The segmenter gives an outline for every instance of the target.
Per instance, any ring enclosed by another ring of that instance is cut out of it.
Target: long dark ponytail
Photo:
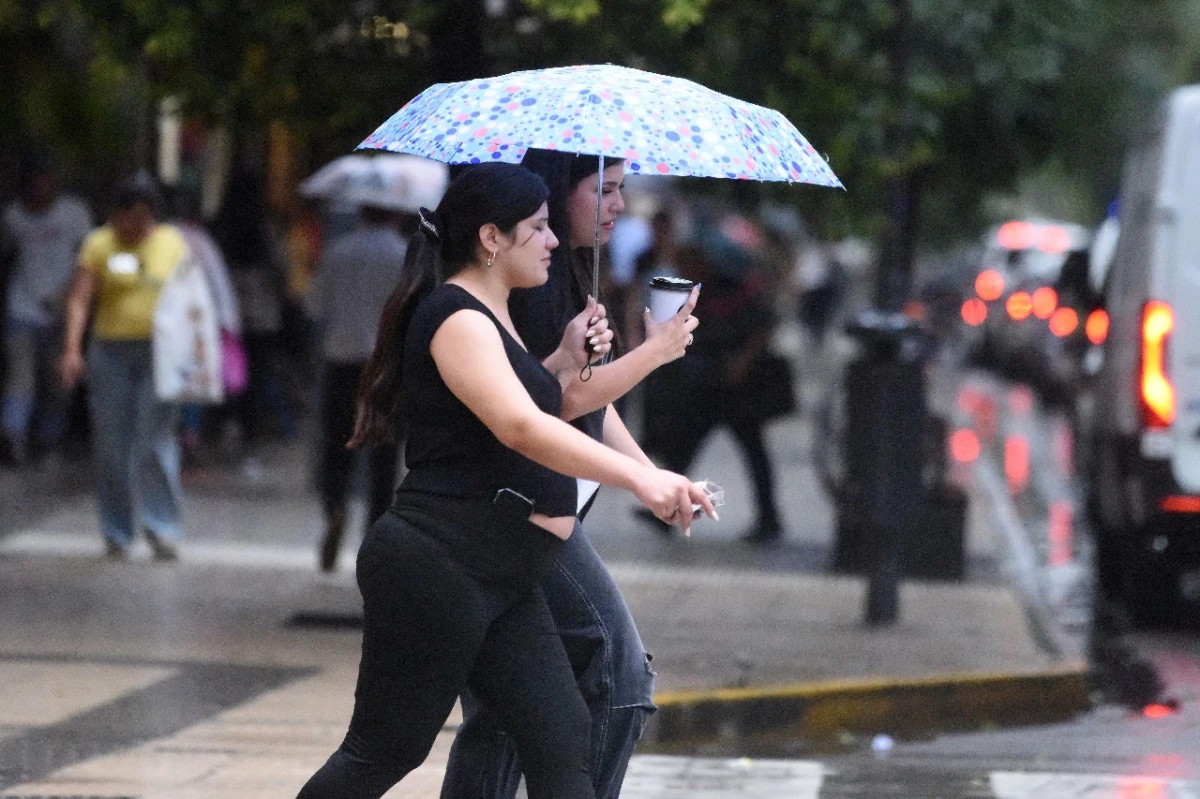
[[[420,234],[410,243],[402,275],[383,309],[374,350],[359,384],[355,430],[348,447],[390,442],[398,437],[402,404],[404,345],[410,322],[421,300],[477,257],[480,228],[491,223],[506,234],[511,234],[519,222],[532,216],[547,200],[548,191],[542,178],[519,166],[502,163],[487,163],[462,171],[449,186],[436,211],[421,210]]]

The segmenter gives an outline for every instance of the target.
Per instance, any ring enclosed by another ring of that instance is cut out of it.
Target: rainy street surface
[[[351,625],[337,626],[359,611],[348,559],[337,575],[313,577],[313,544],[320,514],[298,467],[278,473],[269,461],[263,475],[236,477],[198,469],[189,474],[189,501],[197,532],[177,566],[101,562],[86,485],[55,488],[54,502],[26,508],[14,532],[0,539],[0,798],[101,797],[109,799],[281,798],[292,796],[344,735],[358,659],[358,634]],[[844,738],[835,753],[808,751],[802,742],[778,742],[771,752],[706,749],[680,756],[645,753],[634,756],[622,796],[629,799],[1200,799],[1200,631],[1124,632],[1118,634],[1123,661],[1109,664],[1093,710],[1067,723],[892,741],[883,733]],[[1069,426],[1061,416],[1043,409],[1032,391],[970,372],[933,386],[933,405],[948,417],[959,462],[953,467],[995,542],[977,538],[967,544],[975,591],[1013,584],[1042,648],[1063,656],[1087,652],[1091,621],[1090,543],[1079,509]],[[732,502],[721,526],[698,527],[690,544],[662,538],[630,521],[627,504],[609,498],[597,511],[613,533],[597,543],[619,579],[651,569],[719,569],[781,581],[789,571],[816,577],[829,557],[831,512],[808,465],[810,432],[800,425],[773,429],[771,445],[785,471],[780,491],[793,509],[787,542],[774,549],[751,549],[735,539],[751,518],[745,503]],[[388,795],[393,799],[435,799],[458,717],[453,716],[426,762]],[[717,436],[702,452],[696,476],[727,475],[736,456],[727,437]],[[1148,671],[1161,680],[1160,705],[1121,703]],[[305,611],[323,613],[326,626],[303,628],[296,622]],[[749,493],[735,477],[724,486],[733,498]],[[260,539],[235,540],[234,530],[259,531]]]

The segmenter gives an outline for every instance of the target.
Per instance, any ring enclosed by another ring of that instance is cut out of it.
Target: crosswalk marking
[[[1038,773],[995,772],[990,775],[990,787],[996,799],[1200,799],[1200,782],[1188,780],[1150,777]]]
[[[632,758],[621,793],[622,799],[727,799],[732,796],[744,799],[818,799],[825,771],[820,763],[811,761],[752,759],[724,759],[643,755]]]
[[[265,544],[256,544],[233,541],[185,540],[180,545],[181,558],[192,564],[291,570],[315,570],[317,566],[316,548]],[[0,556],[99,557],[103,551],[102,539],[97,535],[84,535],[43,530],[24,530],[0,540]],[[135,560],[150,559],[150,550],[144,542],[138,540],[131,549],[131,558]],[[350,573],[354,560],[352,555],[342,559],[343,570]]]
[[[622,792],[623,799],[811,799],[823,799],[826,777],[838,775],[818,761],[754,759],[727,759],[675,756],[637,755],[632,758]],[[989,774],[986,783],[992,799],[1200,799],[1200,782],[1183,779],[1143,776],[996,771]],[[880,777],[877,771],[860,784],[855,779],[854,796],[871,797],[871,779]],[[925,795],[914,791],[929,789],[928,777],[923,775],[921,788],[914,787],[913,797]],[[903,779],[903,770],[887,780]]]

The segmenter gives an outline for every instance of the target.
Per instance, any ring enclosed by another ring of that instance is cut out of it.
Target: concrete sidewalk
[[[315,546],[321,527],[318,503],[309,491],[304,448],[280,447],[249,472],[219,466],[188,473],[187,536],[178,565],[103,562],[92,502],[77,471],[69,483],[0,481],[6,505],[20,497],[24,509],[0,540],[0,793],[70,795],[69,786],[96,796],[144,795],[145,781],[197,770],[216,749],[224,759],[206,793],[155,789],[153,796],[219,795],[224,774],[235,781],[257,773],[274,780],[240,795],[287,796],[336,744],[349,714],[358,655],[357,629],[296,625],[297,618],[352,619],[359,611],[348,542],[341,572],[326,578],[315,573]],[[1082,665],[1043,652],[1028,628],[1022,600],[1003,579],[1003,552],[984,503],[972,499],[968,582],[904,584],[898,625],[870,630],[861,624],[864,580],[825,574],[834,518],[808,465],[808,427],[799,419],[774,426],[771,439],[787,508],[788,539],[777,547],[750,547],[736,538],[751,517],[740,461],[728,438],[718,435],[704,450],[692,474],[721,482],[730,498],[720,525],[704,523],[689,540],[663,538],[632,521],[628,499],[607,491],[588,522],[589,534],[612,568],[656,660],[660,708],[641,751],[792,754],[864,742],[871,733],[914,734],[958,728],[1066,718],[1088,702]],[[108,711],[148,692],[172,708],[168,719],[142,720],[107,744],[96,739]],[[132,758],[158,763],[188,753],[174,771],[166,765],[138,766],[142,788],[88,782],[90,773],[120,773]],[[447,742],[441,741],[420,777],[409,778],[399,796],[435,796]],[[41,785],[35,790],[4,761],[19,750],[25,764],[19,772]],[[72,727],[81,718],[90,734]]]

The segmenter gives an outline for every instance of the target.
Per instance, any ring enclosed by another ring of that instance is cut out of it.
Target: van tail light
[[[1170,426],[1174,420],[1176,411],[1175,392],[1166,372],[1166,356],[1168,343],[1174,324],[1173,310],[1169,304],[1155,300],[1147,303],[1144,308],[1142,322],[1142,346],[1140,391],[1146,425],[1151,428],[1162,428]]]

